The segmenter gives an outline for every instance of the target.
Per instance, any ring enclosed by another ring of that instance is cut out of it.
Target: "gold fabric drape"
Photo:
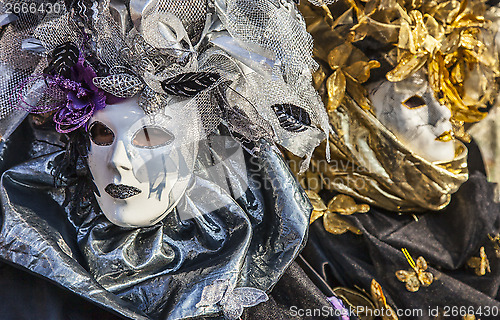
[[[332,132],[330,141],[331,157],[331,163],[326,163],[325,144],[322,144],[313,157],[311,171],[315,177],[319,177],[323,188],[332,190],[353,196],[369,204],[398,212],[430,210],[439,210],[443,208],[450,202],[451,194],[457,191],[461,184],[468,179],[467,158],[467,148],[456,139],[456,151],[457,155],[453,161],[446,163],[431,163],[413,153],[402,145],[391,132],[387,129],[368,111],[363,110],[350,98],[346,96],[344,103],[335,110],[329,112],[330,122]]]

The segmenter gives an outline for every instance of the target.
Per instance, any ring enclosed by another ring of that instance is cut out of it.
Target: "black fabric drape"
[[[488,233],[494,235],[500,231],[500,205],[492,201],[494,185],[487,182],[478,148],[475,144],[469,144],[469,161],[470,177],[453,196],[450,205],[440,212],[429,212],[413,216],[408,214],[400,215],[374,207],[366,214],[358,214],[348,217],[363,233],[360,237],[349,232],[340,236],[328,233],[324,228],[321,219],[311,224],[309,241],[302,254],[308,262],[326,281],[331,288],[339,286],[353,288],[357,286],[369,292],[371,280],[375,279],[381,284],[389,303],[401,313],[400,319],[434,319],[436,308],[451,319],[462,319],[460,312],[453,317],[453,310],[465,310],[475,313],[477,319],[500,319],[499,289],[500,285],[500,265],[492,243],[488,238]],[[406,248],[415,261],[420,255],[425,258],[434,277],[434,282],[428,287],[421,287],[419,291],[413,293],[406,290],[404,283],[395,278],[395,271],[412,269],[400,249]],[[481,277],[474,274],[473,270],[465,266],[468,259],[473,256],[479,256],[480,246],[484,246],[491,265],[491,272]]]

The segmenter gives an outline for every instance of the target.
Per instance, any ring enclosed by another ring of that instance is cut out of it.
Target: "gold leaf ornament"
[[[305,191],[313,207],[313,211],[311,215],[310,222],[311,223],[312,223],[319,218],[324,215],[324,214],[327,209],[327,208],[320,196],[315,192],[310,190]]]
[[[325,230],[332,234],[339,235],[346,233],[348,231],[360,235],[361,231],[339,213],[341,211],[343,215],[352,214],[356,212],[366,212],[370,209],[368,205],[357,205],[351,197],[343,195],[337,195],[330,201],[328,206],[326,206],[320,196],[316,192],[309,190],[305,190],[313,206],[313,211],[311,215],[310,223],[311,223],[323,216],[323,223]]]
[[[351,215],[355,213],[367,213],[370,209],[369,205],[363,204],[358,205],[352,197],[342,194],[338,194],[329,202],[328,206],[328,210],[331,212],[338,213],[342,215]]]
[[[353,50],[353,45],[350,43],[344,43],[332,49],[328,55],[328,63],[332,69],[333,70],[344,67],[351,54]]]
[[[443,26],[437,22],[435,18],[431,15],[427,14],[424,15],[426,29],[427,29],[428,34],[437,40],[440,41],[444,38],[445,34],[445,30]]]
[[[430,51],[423,47],[423,45],[429,35],[421,12],[417,10],[412,10],[409,14],[415,26],[412,32],[415,51],[412,52],[417,54],[417,50],[425,50],[431,53],[432,47]]]
[[[408,262],[412,268],[412,270],[400,270],[395,273],[396,276],[399,281],[406,283],[406,289],[411,292],[415,292],[419,290],[421,286],[426,287],[433,283],[434,277],[432,273],[425,271],[428,268],[426,260],[421,256],[418,258],[416,264],[415,262],[405,247],[402,250]]]
[[[367,110],[371,111],[371,103],[368,97],[368,95],[367,91],[364,86],[357,82],[352,80],[353,79],[348,78],[346,82],[346,90],[347,92],[358,105],[365,110]]]
[[[321,65],[320,65],[317,71],[313,73],[313,84],[316,90],[319,91],[324,82],[327,77],[326,71],[324,67]]]
[[[371,69],[380,68],[380,63],[374,60],[370,60],[358,49],[353,46],[348,40],[332,49],[329,53],[327,59],[328,64],[333,72],[326,80],[327,97],[326,106],[328,111],[333,111],[340,106],[344,99],[346,91],[362,106],[368,110],[370,104],[368,100],[366,90],[360,85],[369,79]],[[315,85],[318,89],[319,85],[315,80]],[[319,73],[316,79],[320,79]]]
[[[349,231],[354,233],[360,235],[361,231],[341,215],[351,215],[355,213],[367,213],[371,208],[365,204],[357,205],[353,198],[349,196],[341,194],[338,194],[332,198],[328,204],[328,208],[323,218],[324,220],[324,226],[327,231],[333,234],[339,235]]]
[[[328,94],[327,111],[332,111],[336,109],[341,103],[344,98],[346,86],[346,81],[345,76],[341,69],[337,69],[332,75],[330,75],[326,82],[326,86]]]
[[[349,231],[355,234],[360,235],[362,234],[361,230],[360,230],[353,225],[347,220],[341,216],[337,214],[327,211],[323,217],[323,221],[324,225],[326,231],[335,235],[340,235],[345,233]]]
[[[398,65],[393,69],[387,73],[386,77],[389,81],[394,82],[398,82],[404,80],[414,73],[421,69],[427,62],[428,56],[428,52],[419,52],[414,54],[410,52],[405,52],[399,61]]]
[[[333,289],[335,295],[342,299],[346,306],[355,313],[360,320],[375,320],[375,314],[380,314],[380,320],[398,320],[398,318],[392,307],[387,302],[381,286],[375,279],[372,279],[369,294],[364,290],[356,286],[358,290],[342,287],[337,287]]]
[[[345,72],[354,80],[359,83],[363,83],[367,81],[370,77],[370,73],[371,69],[380,67],[380,62],[373,60],[371,61],[358,61],[345,68]]]

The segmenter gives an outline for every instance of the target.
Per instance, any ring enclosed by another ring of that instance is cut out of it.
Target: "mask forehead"
[[[177,101],[154,114],[147,115],[139,105],[137,96],[114,105],[109,105],[105,108],[96,112],[89,122],[91,124],[96,121],[100,122],[111,128],[117,137],[121,137],[127,134],[134,134],[135,131],[147,126],[157,127],[171,131],[184,132],[191,127],[195,127],[198,122],[193,112],[184,108],[188,104],[188,100],[181,101]],[[187,120],[191,121],[191,124],[186,122]]]
[[[383,81],[388,88],[388,93],[392,94],[392,95],[396,101],[403,102],[409,98],[415,95],[422,96],[431,89],[430,88],[427,80],[423,74],[419,72],[417,72],[406,79],[402,81],[396,82]]]
[[[139,107],[137,98],[125,100],[117,104],[110,105],[94,114],[89,123],[91,124],[96,121],[101,122],[107,126],[118,136],[124,133],[135,123],[144,117],[145,115],[144,111]]]

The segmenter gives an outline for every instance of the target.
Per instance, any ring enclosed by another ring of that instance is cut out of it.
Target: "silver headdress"
[[[312,56],[312,39],[306,31],[304,22],[293,2],[285,0],[194,0],[180,3],[172,0],[117,0],[93,1],[89,0],[59,1],[51,5],[51,12],[14,13],[0,0],[4,33],[0,47],[0,67],[4,75],[0,81],[1,128],[4,137],[9,134],[14,118],[22,119],[26,111],[42,113],[55,112],[54,119],[62,133],[83,125],[89,114],[75,115],[62,107],[68,103],[68,91],[73,90],[78,97],[85,95],[79,86],[95,94],[94,104],[87,113],[93,112],[105,98],[128,98],[140,94],[139,102],[144,111],[152,116],[173,101],[190,98],[190,107],[195,108],[202,120],[202,128],[193,128],[206,136],[221,124],[229,128],[232,135],[250,151],[257,151],[259,139],[273,140],[299,156],[309,156],[314,148],[328,134],[328,119],[320,100],[311,83],[311,73],[317,68]],[[80,62],[80,82],[70,75],[77,67]]]

